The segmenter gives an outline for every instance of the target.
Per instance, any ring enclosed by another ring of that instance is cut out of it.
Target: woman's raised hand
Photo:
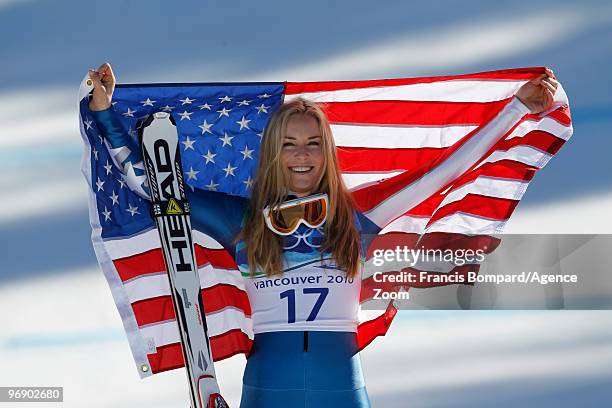
[[[110,107],[116,81],[111,65],[108,63],[104,63],[96,70],[89,70],[89,77],[92,79],[94,88],[93,95],[89,105],[91,111],[99,111],[104,110]]]
[[[546,67],[545,73],[523,85],[516,93],[516,97],[531,110],[531,114],[537,114],[548,109],[552,106],[554,95],[559,84],[555,77],[553,71]]]

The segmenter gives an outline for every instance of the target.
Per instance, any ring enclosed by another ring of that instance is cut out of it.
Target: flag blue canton
[[[212,190],[245,197],[249,196],[255,177],[260,144],[269,116],[282,104],[284,87],[282,83],[259,83],[255,84],[225,85],[192,85],[188,86],[170,85],[139,86],[119,85],[114,92],[113,107],[128,134],[137,139],[137,122],[155,112],[164,111],[171,114],[177,126],[185,183],[193,189]],[[87,97],[81,103],[81,113],[85,131],[91,147],[91,183],[95,196],[103,238],[126,237],[153,227],[149,203],[131,191],[124,180],[119,169],[115,166],[105,143],[89,113]]]

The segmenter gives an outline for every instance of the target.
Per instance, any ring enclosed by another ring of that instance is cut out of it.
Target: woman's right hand
[[[114,91],[116,81],[110,63],[104,63],[96,70],[89,70],[89,77],[92,79],[94,88],[92,98],[89,105],[90,110],[95,111],[107,110],[111,105],[112,96]]]
[[[551,108],[554,100],[554,96],[559,85],[552,70],[547,67],[544,74],[524,84],[517,92],[515,96],[526,106],[530,109],[532,114],[538,114]]]

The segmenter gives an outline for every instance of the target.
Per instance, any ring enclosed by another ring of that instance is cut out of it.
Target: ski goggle
[[[264,208],[263,214],[266,224],[272,231],[280,235],[289,235],[296,231],[300,224],[303,223],[312,228],[318,227],[326,221],[328,204],[328,195],[323,193],[290,200],[272,208],[268,206]]]

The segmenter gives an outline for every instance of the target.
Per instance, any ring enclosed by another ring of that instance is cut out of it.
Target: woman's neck
[[[297,192],[290,190],[288,190],[287,195],[293,195],[299,198],[305,197],[310,195],[313,193],[311,192]]]

